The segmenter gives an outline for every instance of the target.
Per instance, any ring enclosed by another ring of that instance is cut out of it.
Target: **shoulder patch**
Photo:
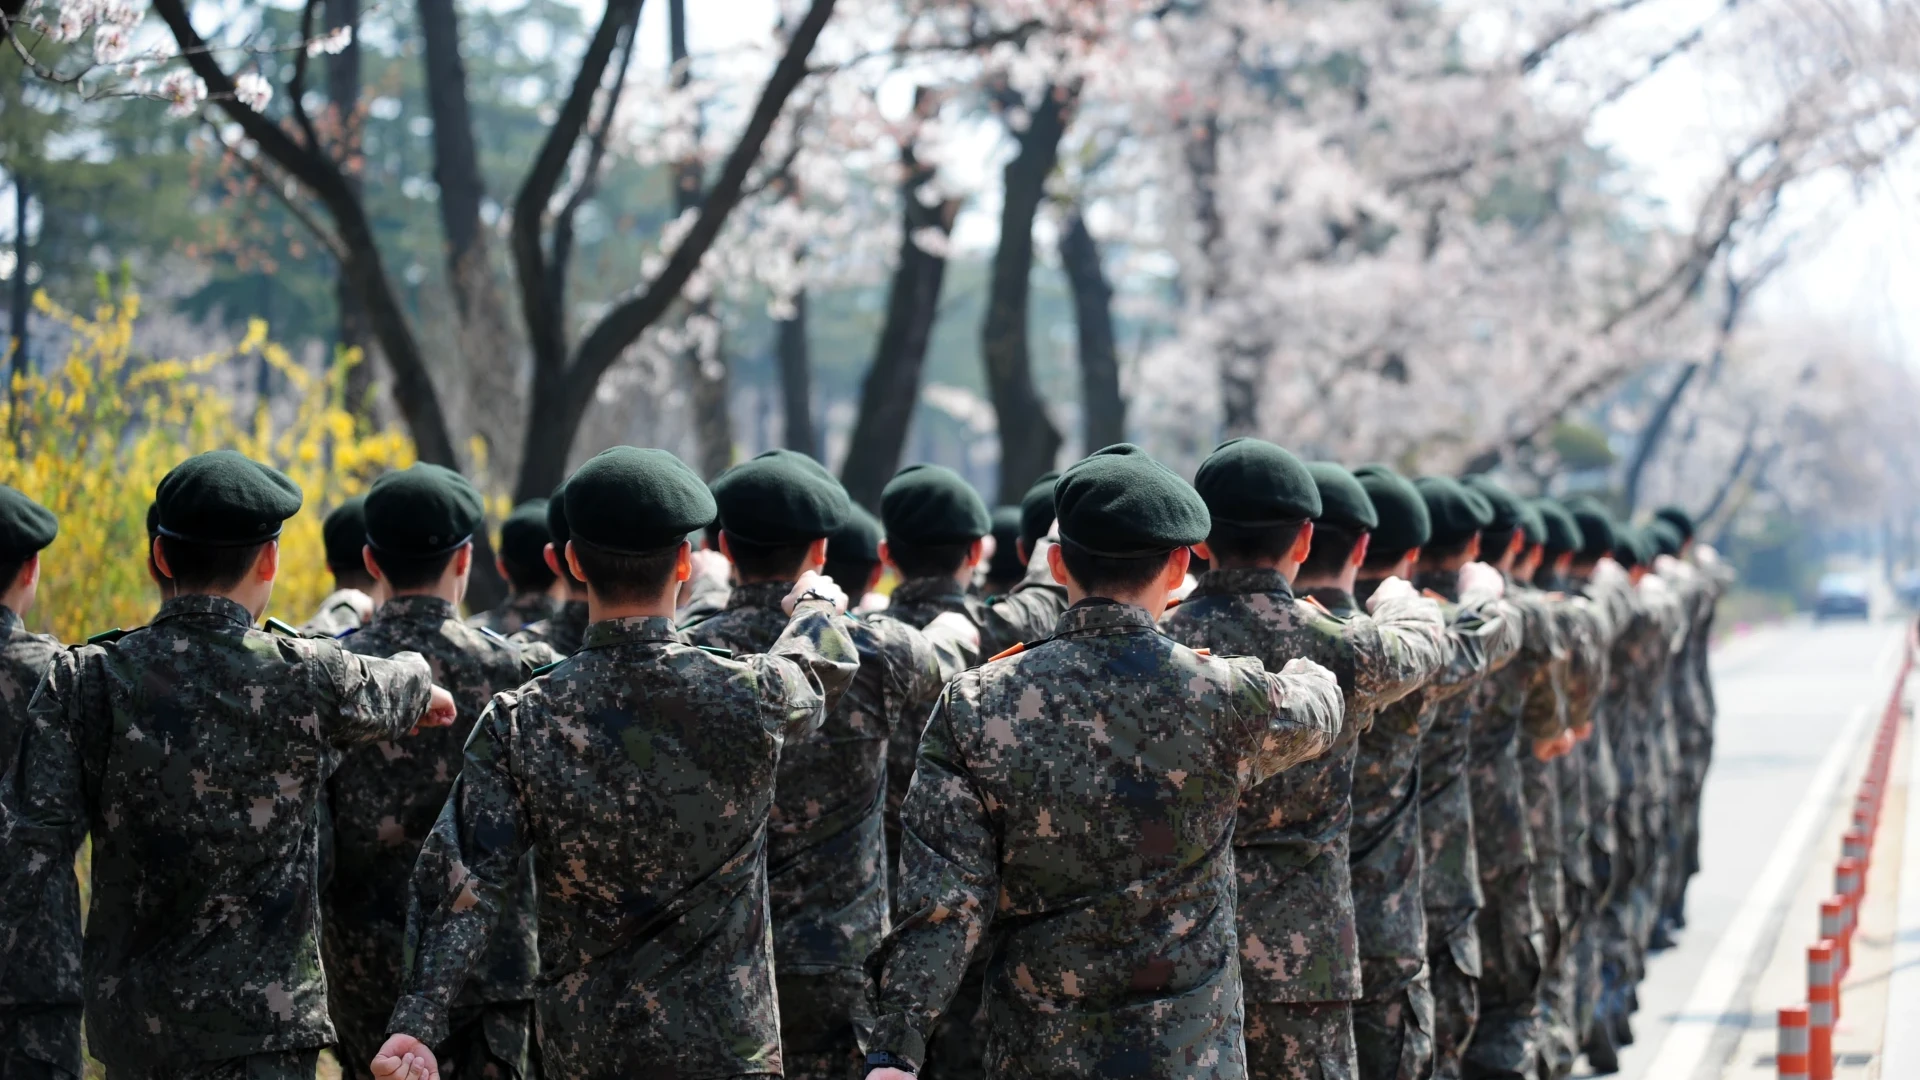
[[[275,617],[269,617],[265,622],[265,627],[269,632],[283,636],[300,638],[308,636],[291,625]]]
[[[727,649],[722,647],[702,645],[696,645],[695,647],[704,652],[726,659],[733,659],[736,655],[733,650]]]
[[[1023,642],[1010,647],[988,658],[984,663],[990,663],[1013,657],[1026,651],[1027,645]]]
[[[334,640],[344,640],[353,635],[358,633],[362,628],[359,626],[353,626],[345,629],[337,634],[333,635]]]
[[[1421,595],[1437,602],[1445,603],[1449,603],[1446,597],[1440,593],[1430,588],[1421,590]]]
[[[1205,657],[1211,657],[1212,655],[1210,648],[1204,647],[1191,650],[1197,655]]]
[[[1163,612],[1173,610],[1181,605],[1184,598],[1180,597],[1170,597],[1164,605]]]
[[[564,659],[540,666],[530,668],[528,672],[529,678],[537,678],[547,674],[565,662]]]
[[[85,639],[85,644],[92,645],[101,645],[115,643],[131,632],[117,627],[112,629],[97,633]]]
[[[1332,616],[1331,611],[1318,598],[1308,594],[1303,594],[1297,598],[1302,602],[1310,606],[1325,615]]]
[[[507,637],[490,627],[486,626],[473,626],[477,631],[483,635],[501,644],[511,644]]]

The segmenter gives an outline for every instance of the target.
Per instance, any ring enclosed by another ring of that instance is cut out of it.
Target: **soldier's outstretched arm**
[[[30,702],[24,728],[13,758],[0,764],[0,894],[0,985],[4,982],[9,955],[17,951],[22,926],[39,905],[50,873],[72,873],[74,856],[88,828],[85,736],[80,724],[84,706],[78,684],[80,665],[73,651],[58,654]]]
[[[954,734],[954,711],[969,708],[950,685],[936,706],[922,736],[915,775],[902,812],[901,894],[895,907],[900,919],[867,960],[868,1003],[874,1024],[862,1042],[865,1053],[887,1053],[916,1071],[924,1061],[928,1035],[957,989],[972,954],[985,937],[999,892],[998,847],[982,796],[961,760]]]
[[[1390,590],[1385,584],[1368,602],[1375,632],[1356,666],[1354,700],[1349,702],[1349,715],[1356,707],[1374,711],[1403,698],[1433,678],[1449,654],[1444,616],[1438,603],[1415,592],[1410,585]]]
[[[1256,657],[1234,657],[1219,662],[1232,666],[1234,702],[1246,745],[1245,785],[1258,785],[1287,769],[1326,754],[1340,734],[1344,720],[1344,699],[1334,674],[1323,666],[1301,657],[1289,661],[1279,673],[1267,672]]]
[[[771,727],[789,738],[803,737],[818,729],[859,670],[859,654],[841,616],[827,600],[804,600],[793,607],[789,624],[767,654],[738,658],[754,673]]]
[[[481,716],[467,744],[462,769],[416,861],[409,892],[406,950],[402,967],[405,991],[391,1014],[387,1032],[409,1034],[430,1047],[446,1039],[453,1000],[488,941],[500,911],[504,889],[514,879],[529,843],[527,823],[511,768],[513,721],[518,699],[512,693],[497,695]]]
[[[403,736],[424,720],[434,702],[432,672],[425,659],[417,652],[405,651],[385,659],[348,652],[329,641],[313,642],[321,673],[314,679],[320,699],[319,720],[324,737],[340,748]]]

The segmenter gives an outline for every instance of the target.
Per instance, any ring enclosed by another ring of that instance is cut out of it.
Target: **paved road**
[[[1641,1010],[1635,1021],[1637,1042],[1623,1054],[1621,1076],[1633,1080],[1700,1080],[1718,1075],[1750,1008],[1750,983],[1765,960],[1811,856],[1811,830],[1825,815],[1841,763],[1852,758],[1835,750],[1837,739],[1865,738],[1864,710],[1883,704],[1903,624],[1887,621],[1819,624],[1801,620],[1767,628],[1723,645],[1713,659],[1719,713],[1715,755],[1703,802],[1703,868],[1689,892],[1688,925],[1675,948],[1655,957],[1640,992]]]

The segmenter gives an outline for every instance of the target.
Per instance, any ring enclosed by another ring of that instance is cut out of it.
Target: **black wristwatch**
[[[885,1068],[897,1069],[912,1074],[917,1074],[917,1070],[905,1060],[885,1051],[876,1051],[867,1054],[865,1060],[868,1071]]]
[[[831,605],[836,604],[834,599],[815,590],[810,589],[796,598],[795,603],[796,608],[799,604],[812,600],[825,602]]]

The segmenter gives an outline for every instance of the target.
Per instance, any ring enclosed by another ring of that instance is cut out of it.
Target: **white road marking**
[[[1870,699],[1854,711],[1817,769],[1791,819],[1787,822],[1770,857],[1708,959],[1681,1014],[1669,1028],[1654,1058],[1641,1075],[1662,1080],[1693,1080],[1704,1065],[1715,1038],[1734,1013],[1746,1011],[1742,992],[1750,989],[1750,979],[1768,959],[1758,952],[1771,943],[1780,923],[1780,907],[1788,902],[1814,837],[1831,812],[1837,788],[1858,755],[1868,729],[1886,705],[1893,667],[1905,642],[1904,634],[1897,636],[1875,663]],[[1715,1076],[1724,1062],[1714,1062]]]

